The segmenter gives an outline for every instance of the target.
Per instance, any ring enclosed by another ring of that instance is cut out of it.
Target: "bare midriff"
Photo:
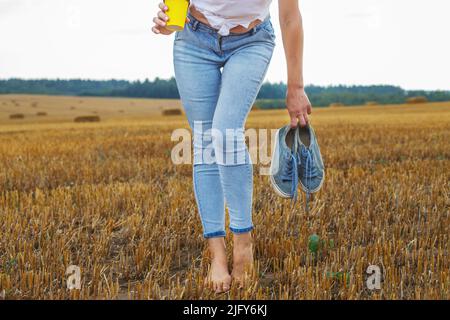
[[[261,23],[261,20],[257,19],[256,19],[249,24],[248,28],[244,28],[246,27],[240,25],[232,28],[230,29],[230,33],[235,33],[239,34],[240,33],[244,33],[248,31],[260,23]],[[199,21],[209,26],[211,26],[206,18],[201,12],[196,9],[194,5],[189,6],[189,11],[193,17],[197,19]]]

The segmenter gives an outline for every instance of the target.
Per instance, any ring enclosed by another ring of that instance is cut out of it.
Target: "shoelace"
[[[291,153],[289,161],[283,174],[280,178],[284,181],[292,181],[291,189],[291,193],[293,196],[292,200],[293,198],[294,203],[296,202],[297,198],[298,190],[297,192],[298,186],[298,162],[297,155],[293,153]]]
[[[309,214],[309,203],[311,195],[309,188],[309,182],[310,182],[313,175],[313,171],[314,167],[313,162],[313,153],[308,149],[304,147],[303,146],[301,151],[302,157],[306,159],[305,164],[306,190],[307,188],[306,195],[306,205],[305,209]]]

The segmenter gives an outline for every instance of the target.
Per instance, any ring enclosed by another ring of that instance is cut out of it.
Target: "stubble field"
[[[6,299],[129,299],[450,299],[450,275],[449,271],[450,103],[391,106],[343,107],[315,109],[312,118],[326,166],[326,182],[312,204],[311,212],[305,213],[303,197],[293,208],[290,201],[279,199],[271,189],[267,176],[259,175],[255,164],[254,208],[256,275],[254,284],[242,290],[233,287],[229,293],[216,295],[202,286],[209,262],[191,185],[192,168],[188,165],[174,165],[171,161],[171,132],[177,128],[188,128],[184,116],[161,116],[161,109],[168,107],[181,107],[179,101],[0,95],[0,300],[3,293]],[[273,129],[288,123],[286,111],[251,111],[247,127]],[[381,271],[381,290],[369,290],[366,284],[368,265],[377,265]],[[81,268],[81,289],[68,290],[66,270],[71,264]],[[95,123],[73,123],[73,117],[98,114],[102,121]],[[316,233],[324,242],[317,251],[311,252],[307,238]],[[22,114],[24,119],[9,119],[10,114]]]

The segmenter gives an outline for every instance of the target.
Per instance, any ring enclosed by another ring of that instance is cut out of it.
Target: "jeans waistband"
[[[218,29],[216,29],[202,22],[197,19],[188,11],[188,16],[190,20],[189,25],[194,29],[192,30],[196,30],[198,29],[202,31],[211,33],[218,34]],[[243,35],[256,32],[267,24],[270,23],[270,14],[268,14],[268,16],[261,22],[252,28],[245,32],[241,33],[231,33],[228,35]]]

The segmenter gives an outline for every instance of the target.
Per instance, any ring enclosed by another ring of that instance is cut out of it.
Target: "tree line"
[[[74,79],[68,80],[58,79],[54,80],[42,79],[33,80],[17,79],[0,80],[0,94],[36,94],[59,95],[92,96],[171,99],[180,99],[175,78],[161,79],[157,77],[152,81],[147,79],[143,81],[109,80],[92,80]],[[329,106],[330,104],[357,105],[365,104],[369,102],[380,104],[391,104],[404,103],[408,98],[420,96],[424,97],[429,101],[450,101],[450,91],[408,91],[396,86],[386,85],[358,86],[321,86],[309,85],[305,89],[311,101],[314,106]],[[284,107],[283,101],[286,94],[286,83],[270,83],[266,82],[262,86],[257,98],[261,108],[271,108]]]

